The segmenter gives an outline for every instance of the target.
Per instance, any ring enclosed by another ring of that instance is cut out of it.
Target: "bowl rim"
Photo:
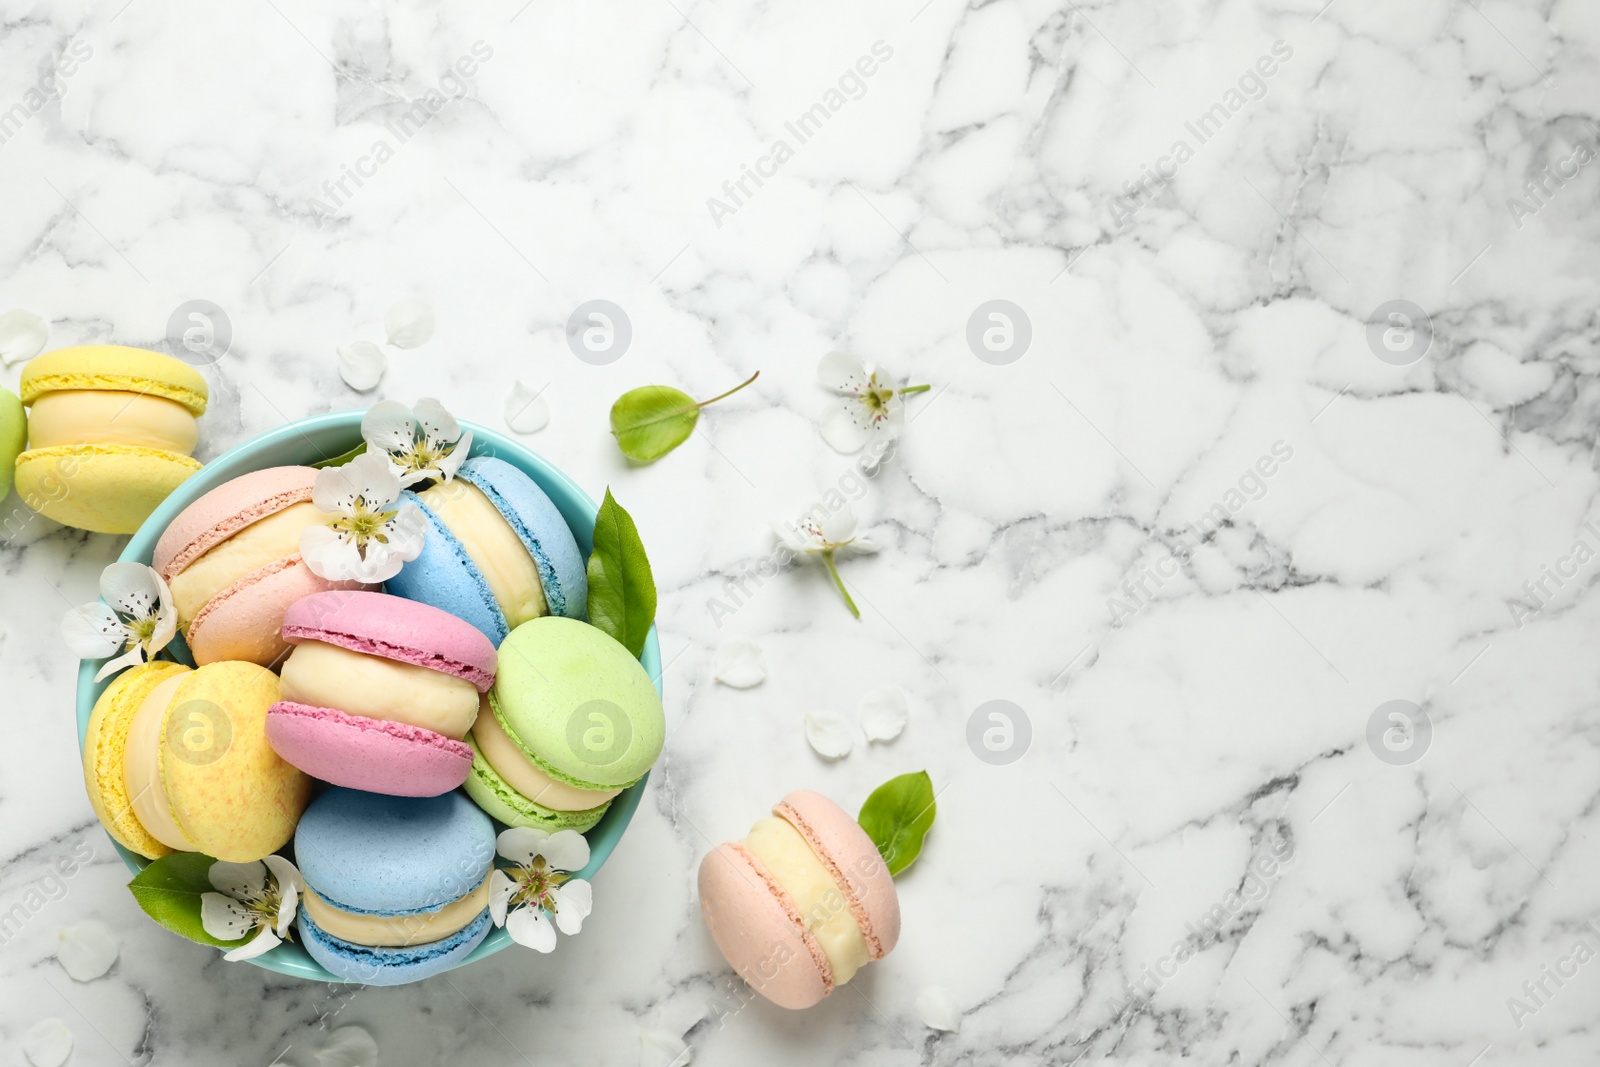
[[[203,493],[236,477],[268,466],[251,460],[264,451],[293,445],[297,436],[314,451],[321,452],[310,435],[350,432],[350,448],[360,441],[359,426],[367,408],[357,408],[296,420],[243,441],[210,461],[176,488],[130,538],[117,561],[150,564],[156,541],[173,519]],[[564,512],[575,509],[590,517],[591,530],[572,529],[586,558],[592,538],[592,520],[599,506],[576,482],[534,450],[507,435],[468,420],[459,420],[463,430],[473,433],[471,456],[493,455],[510,462],[532,478]],[[576,875],[591,880],[616,847],[638,807],[649,778],[649,773],[617,796],[600,823],[586,833],[591,849],[590,863]],[[299,942],[286,943],[247,962],[277,973],[312,981],[346,983],[316,963]],[[97,683],[93,678],[103,660],[83,660],[78,671],[76,694],[77,735],[81,759],[88,720],[96,700],[116,675]],[[469,954],[442,973],[462,967],[500,951],[512,943],[505,928],[492,928],[489,935]],[[664,696],[658,632],[653,622],[640,660],[659,694]],[[107,838],[132,874],[142,870],[150,861],[124,848],[107,834]],[[173,649],[189,658],[180,634]]]

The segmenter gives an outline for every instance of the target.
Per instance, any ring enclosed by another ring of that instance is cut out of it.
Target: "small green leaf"
[[[225,941],[214,938],[205,932],[201,923],[201,893],[215,891],[208,878],[208,872],[215,860],[200,853],[181,852],[171,854],[151,862],[130,881],[129,888],[140,907],[159,924],[188,939],[203,944],[225,948],[239,947],[244,940]]]
[[[637,388],[623,394],[614,404],[610,416],[612,431],[625,455],[638,462],[652,462],[674,449],[691,435],[698,420],[699,406],[689,395],[671,387],[655,385]]]
[[[877,847],[893,877],[911,865],[920,853],[925,836],[935,820],[936,802],[931,780],[925,770],[895,777],[874,790],[862,807],[858,821]]]
[[[657,597],[650,564],[632,517],[617,503],[608,488],[597,517],[593,539],[594,548],[587,565],[588,591],[587,607],[590,622],[623,644],[636,658],[641,655],[656,611]]]
[[[364,453],[367,449],[367,445],[364,441],[352,449],[338,456],[311,464],[312,468],[321,469],[342,466]]]

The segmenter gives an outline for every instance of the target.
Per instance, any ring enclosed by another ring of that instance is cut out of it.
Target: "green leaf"
[[[674,449],[692,434],[699,416],[699,405],[689,395],[671,387],[655,385],[637,388],[623,394],[614,404],[610,414],[611,428],[624,454],[635,461],[652,462]]]
[[[239,947],[245,940],[224,941],[214,938],[205,932],[201,923],[201,893],[215,891],[208,878],[208,872],[215,860],[200,853],[179,852],[154,860],[130,881],[129,888],[140,907],[159,924],[188,939],[203,944],[225,948]]]
[[[321,469],[345,465],[367,450],[367,445],[364,441],[351,450],[333,458],[310,464],[313,468]]]
[[[935,820],[936,802],[931,780],[925,770],[895,777],[874,790],[862,807],[858,821],[877,847],[892,877],[912,865],[920,853],[924,838]]]
[[[636,658],[641,655],[656,611],[657,597],[650,564],[632,517],[616,502],[608,487],[596,520],[592,552],[587,565],[588,591],[587,607],[590,622],[623,644]]]

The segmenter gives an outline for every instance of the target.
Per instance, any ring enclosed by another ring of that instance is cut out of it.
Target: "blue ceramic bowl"
[[[244,473],[276,466],[314,463],[344,454],[359,444],[363,410],[329,414],[295,422],[245,442],[212,462],[182,484],[135,533],[120,559],[149,564],[158,538],[175,516],[205,492]],[[592,531],[599,506],[566,475],[517,441],[479,425],[462,422],[473,435],[471,455],[494,455],[525,472],[550,496],[566,520],[585,556],[592,550]],[[612,852],[635,812],[646,784],[646,778],[618,795],[599,824],[587,833],[592,859],[579,876],[591,879]],[[287,943],[249,962],[279,973],[321,982],[340,981],[316,963],[298,942]],[[93,678],[102,661],[85,661],[80,670],[77,694],[77,716],[80,751],[92,707],[110,680],[97,684]],[[495,929],[457,966],[464,966],[504,948],[512,942],[504,929]],[[658,638],[652,627],[641,660],[660,693],[662,686]],[[131,872],[139,871],[149,861],[113,843]],[[190,660],[180,636],[168,647],[180,660]]]

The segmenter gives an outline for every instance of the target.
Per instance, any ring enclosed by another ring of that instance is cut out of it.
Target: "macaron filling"
[[[516,531],[480,488],[464,480],[457,479],[446,483],[439,483],[416,495],[454,535],[484,578],[510,629],[532,619],[548,614],[548,607],[538,566]]]
[[[45,393],[34,400],[28,429],[32,449],[84,443],[120,444],[190,454],[198,442],[198,423],[186,406],[159,396],[111,390],[82,389]]]
[[[123,754],[124,783],[133,813],[145,830],[163,844],[176,851],[193,851],[194,845],[178,825],[161,777],[160,756],[166,712],[179,686],[191,673],[186,671],[164,680],[154,687],[142,702],[129,727]]]
[[[757,822],[743,843],[746,849],[773,877],[790,897],[808,929],[821,946],[830,964],[834,985],[845,984],[871,957],[867,941],[848,903],[848,896],[836,882],[803,836],[783,818],[767,817]]]
[[[479,694],[476,685],[463,679],[428,668],[357,652],[312,639],[297,643],[281,670],[281,701],[333,708],[354,716],[397,722],[431,731],[459,742],[470,729],[478,714]]]
[[[310,501],[301,501],[250,524],[205,552],[169,581],[180,624],[185,630],[212,598],[250,573],[288,557],[298,555],[301,530],[323,521],[324,516]]]
[[[505,783],[529,800],[555,811],[586,811],[600,806],[620,793],[621,789],[599,790],[584,789],[552,779],[527,756],[519,744],[510,737],[485,694],[472,733],[478,752]]]
[[[489,880],[485,879],[469,893],[436,909],[403,915],[385,915],[352,911],[332,904],[308,887],[301,905],[322,931],[345,942],[363,946],[393,948],[425,944],[442,940],[466,928],[489,908]]]

